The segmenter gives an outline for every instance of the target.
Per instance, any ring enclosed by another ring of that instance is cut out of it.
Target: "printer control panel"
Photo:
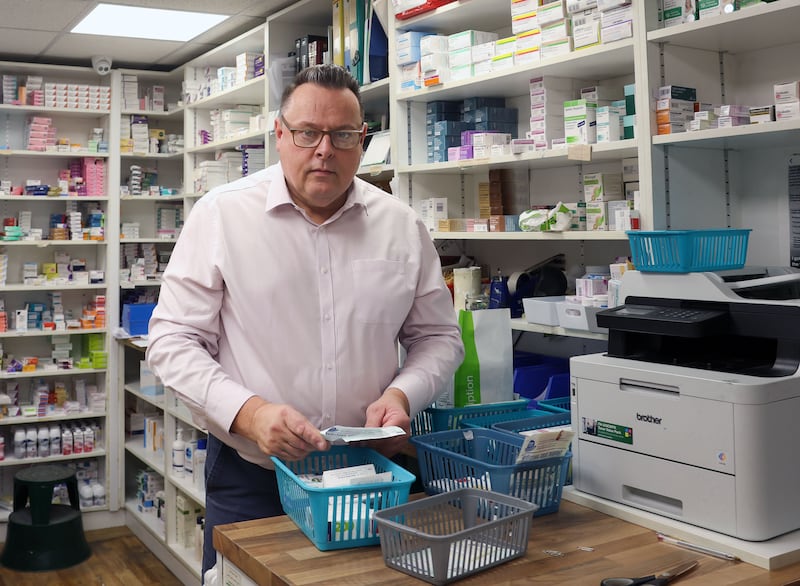
[[[724,315],[724,312],[712,310],[689,308],[680,308],[634,305],[626,305],[615,309],[615,313],[621,317],[629,317],[640,318],[650,320],[691,323],[698,323]]]

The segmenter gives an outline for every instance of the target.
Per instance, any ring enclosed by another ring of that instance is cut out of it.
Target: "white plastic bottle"
[[[94,451],[95,442],[93,429],[90,424],[83,428],[83,450],[85,453]]]
[[[26,430],[26,457],[33,458],[37,456],[38,452],[38,437],[36,428],[32,427],[28,427]]]
[[[59,456],[62,454],[61,445],[61,430],[59,424],[52,424],[49,431],[50,439],[50,451],[51,455],[55,456]]]
[[[184,473],[185,454],[186,446],[183,437],[183,428],[178,428],[176,432],[177,437],[172,444],[172,470],[174,475],[182,477]]]
[[[104,486],[98,482],[92,483],[93,501],[93,506],[105,506],[106,499],[105,490]]]
[[[84,435],[82,429],[78,426],[72,428],[73,445],[72,446],[72,453],[75,454],[83,453],[84,449]]]
[[[26,436],[24,428],[16,428],[14,432],[14,455],[15,459],[24,459],[26,456]]]
[[[184,462],[184,468],[183,473],[185,477],[193,478],[193,465],[194,451],[197,445],[196,433],[196,429],[191,429],[191,437],[186,443]]]
[[[72,431],[66,426],[65,426],[62,433],[61,443],[62,455],[71,455],[73,452],[73,444],[74,446]]]
[[[102,427],[96,422],[92,422],[92,428],[94,435],[94,445],[96,449],[100,449],[104,447]]]
[[[38,453],[39,457],[49,457],[51,453],[50,450],[50,442],[49,429],[45,426],[41,426],[38,430]]]
[[[93,506],[93,491],[91,485],[87,482],[83,482],[79,487],[79,493],[80,507],[84,508]]]
[[[196,487],[203,490],[205,489],[205,472],[207,438],[200,438],[196,448],[194,451],[193,472],[193,482]]]

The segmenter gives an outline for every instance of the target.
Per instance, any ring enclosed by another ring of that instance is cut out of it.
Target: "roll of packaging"
[[[476,295],[482,293],[481,278],[481,268],[476,266],[464,268],[453,268],[454,307],[458,310],[465,309],[466,298],[468,294]]]

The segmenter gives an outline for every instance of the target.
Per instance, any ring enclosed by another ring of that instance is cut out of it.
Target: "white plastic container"
[[[596,315],[599,311],[603,311],[605,308],[586,306],[574,303],[563,302],[558,304],[559,325],[566,329],[571,329],[588,331],[598,333],[606,333],[609,329],[597,327]]]
[[[91,485],[92,489],[93,499],[93,506],[105,506],[106,500],[106,496],[105,489],[103,485],[97,482],[96,482]]]
[[[566,296],[546,296],[544,297],[523,298],[523,306],[526,320],[528,323],[552,326],[559,326],[558,303],[564,302]]]
[[[50,446],[50,441],[49,428],[45,426],[41,426],[38,430],[38,453],[39,457],[48,457],[51,455]]]
[[[26,431],[25,441],[26,453],[26,458],[33,458],[37,456],[38,452],[38,438],[37,431],[34,427],[29,427]]]
[[[74,444],[72,432],[68,427],[64,427],[62,434],[61,443],[62,455],[71,455],[73,452],[73,448]]]
[[[13,442],[14,448],[14,459],[24,459],[26,456],[26,435],[24,429],[20,428],[16,428],[14,432],[14,438]]]
[[[88,482],[82,482],[79,487],[79,495],[80,507],[84,508],[93,506],[94,500],[93,494],[93,490],[91,486]]]
[[[51,455],[55,456],[62,455],[61,440],[61,430],[59,424],[52,424],[49,431],[50,439],[50,451]]]
[[[183,428],[178,428],[176,432],[177,437],[172,444],[172,471],[174,475],[182,477],[184,473],[184,468],[186,444],[183,439]]]

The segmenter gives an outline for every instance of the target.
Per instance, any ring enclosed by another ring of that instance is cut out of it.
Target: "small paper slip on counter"
[[[527,550],[531,516],[537,508],[535,504],[502,494],[471,488],[466,488],[411,502],[388,510],[376,511],[375,516],[379,528],[381,548],[387,566],[435,585],[445,584],[522,556]]]
[[[416,478],[413,474],[371,449],[339,446],[332,446],[328,452],[314,452],[303,460],[288,462],[272,457],[275,466],[281,503],[285,512],[314,544],[321,551],[379,544],[379,539],[373,517],[375,512],[407,502],[411,485]],[[372,464],[377,474],[391,472],[392,481],[325,488],[305,481],[300,477],[312,475],[322,475],[324,471],[363,465]]]
[[[559,507],[571,457],[571,452],[562,456],[527,462],[516,463],[524,443],[523,436],[489,429],[467,429],[433,433],[414,437],[410,441],[416,446],[421,478],[426,493],[430,495],[462,488],[480,488],[515,497],[538,505],[536,516],[556,512]]]

